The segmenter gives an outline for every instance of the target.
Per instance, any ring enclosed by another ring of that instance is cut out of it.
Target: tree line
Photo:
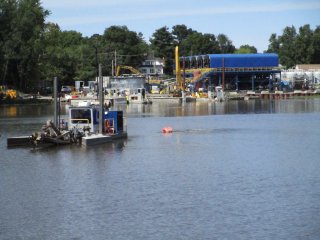
[[[137,68],[143,60],[151,56],[163,58],[165,62],[165,73],[171,76],[174,57],[174,49],[177,44],[180,48],[180,55],[185,56],[212,53],[257,53],[255,46],[243,45],[237,49],[225,34],[218,34],[202,33],[183,25],[175,25],[170,29],[166,26],[157,29],[147,43],[142,34],[130,30],[125,26],[111,26],[105,29],[103,34],[95,34],[90,37],[85,37],[77,31],[62,31],[57,23],[46,23],[45,18],[51,13],[42,7],[40,0],[1,0],[0,5],[0,85],[8,85],[23,91],[31,91],[58,76],[61,84],[68,85],[74,85],[74,80],[87,80],[95,78],[97,74],[98,64],[103,64],[103,75],[111,75],[113,70],[112,64],[123,65],[129,65]],[[320,29],[311,30],[309,24],[299,29],[298,34],[293,27],[286,27],[282,36],[272,34],[269,40],[270,44],[267,52],[275,52],[279,54],[281,63],[289,67],[297,63],[319,63],[320,49]],[[296,52],[291,49],[300,48]]]
[[[284,28],[282,35],[277,36],[275,33],[270,36],[268,50],[265,52],[271,52],[279,54],[280,63],[288,68],[296,65],[297,64],[320,64],[320,26],[317,26],[313,31],[308,23],[306,25],[299,27],[298,32],[294,26]]]

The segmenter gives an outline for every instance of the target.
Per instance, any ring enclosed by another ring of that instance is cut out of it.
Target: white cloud
[[[68,9],[76,7],[104,7],[121,6],[135,5],[144,4],[148,4],[153,1],[147,0],[69,0],[65,1],[53,0],[42,0],[43,6],[46,8],[59,8]],[[160,0],[153,0],[154,4]]]
[[[212,7],[188,9],[182,9],[182,6],[178,11],[175,9],[171,10],[165,9],[157,9],[156,11],[152,9],[146,12],[139,12],[139,9],[135,9],[131,14],[122,14],[110,12],[106,15],[101,16],[97,15],[91,16],[87,16],[83,15],[78,17],[72,17],[72,15],[65,17],[61,17],[58,19],[52,19],[58,23],[68,26],[83,24],[109,23],[129,21],[150,20],[162,19],[172,17],[179,17],[198,16],[205,15],[228,14],[254,13],[277,12],[282,12],[300,10],[313,10],[320,9],[320,2],[303,2],[305,3],[283,4],[282,3],[276,4],[247,6],[240,5],[231,7]],[[92,6],[96,4],[102,6],[117,4],[133,3],[129,0],[107,1],[92,0],[90,4]],[[76,4],[76,6],[88,4],[86,1],[72,0],[68,0],[68,5]],[[141,3],[146,2],[150,2],[150,0],[135,0]],[[56,1],[52,0],[45,0],[45,2],[49,2],[52,4]]]

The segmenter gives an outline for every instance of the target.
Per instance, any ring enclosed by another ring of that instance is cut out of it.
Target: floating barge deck
[[[95,134],[88,136],[82,137],[81,141],[81,145],[84,146],[92,146],[100,144],[109,143],[119,139],[123,139],[127,138],[127,133],[125,132],[122,133],[114,135]]]

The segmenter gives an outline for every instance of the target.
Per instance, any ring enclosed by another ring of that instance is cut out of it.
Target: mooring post
[[[57,125],[58,123],[58,108],[57,110],[58,106],[58,96],[57,98],[58,92],[58,88],[57,77],[54,77],[53,85],[54,95],[54,120],[53,122],[55,126],[59,126]]]
[[[103,134],[104,132],[104,121],[103,123],[104,117],[104,99],[103,84],[102,71],[102,67],[100,63],[99,66],[99,84],[98,82],[99,100],[99,133]]]
[[[224,92],[225,88],[225,60],[226,59],[222,58],[222,89]]]
[[[252,91],[255,91],[255,77],[253,74],[251,77],[252,85],[251,83],[252,87]]]

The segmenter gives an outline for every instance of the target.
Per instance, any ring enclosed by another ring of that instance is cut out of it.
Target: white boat
[[[110,101],[111,103],[111,105],[124,104],[128,103],[127,102],[126,96],[124,91],[119,89],[107,89],[105,92],[105,94],[104,99]]]
[[[151,100],[146,97],[146,92],[145,88],[136,88],[138,89],[130,90],[128,97],[128,102],[131,103],[135,103],[144,104],[151,103]]]

